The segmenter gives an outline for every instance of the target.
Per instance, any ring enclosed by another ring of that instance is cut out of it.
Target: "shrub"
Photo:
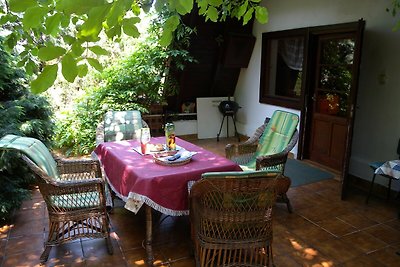
[[[44,97],[32,95],[26,87],[25,73],[14,66],[13,57],[5,50],[0,42],[0,138],[7,134],[13,134],[33,137],[41,140],[49,146],[54,127],[51,118],[52,113],[49,103]],[[9,218],[12,210],[19,207],[24,199],[30,195],[29,187],[34,183],[34,177],[26,166],[15,152],[0,152],[0,221],[4,221]]]

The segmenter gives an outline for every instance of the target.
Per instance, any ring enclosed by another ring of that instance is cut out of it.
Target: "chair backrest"
[[[109,111],[105,114],[104,121],[104,142],[113,141],[118,141],[130,139],[137,139],[137,131],[143,127],[141,115],[140,111],[136,110],[131,110],[127,111]]]
[[[194,183],[190,192],[190,213],[198,230],[197,234],[209,240],[213,239],[236,240],[255,238],[272,237],[272,225],[270,225],[272,218],[272,208],[276,199],[276,178],[280,175],[275,173],[269,173],[265,171],[255,171],[253,172],[216,172],[206,173],[202,175],[202,179]]]
[[[39,140],[34,138],[28,137],[24,137],[13,135],[5,135],[0,141],[0,150],[11,150],[18,151],[26,155],[30,159],[46,174],[53,179],[57,179],[59,175],[57,169],[57,165],[52,155],[45,145]]]
[[[276,110],[267,124],[263,133],[259,140],[258,146],[256,151],[255,156],[270,155],[282,152],[286,147],[289,143],[296,129],[299,122],[299,118],[298,115],[293,113],[279,110]]]

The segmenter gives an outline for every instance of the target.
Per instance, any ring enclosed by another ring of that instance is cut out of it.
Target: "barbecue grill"
[[[222,113],[223,117],[220,128],[219,132],[217,135],[217,141],[219,141],[219,136],[220,136],[225,117],[231,117],[233,121],[235,132],[235,136],[239,137],[238,138],[239,143],[240,142],[240,138],[236,128],[235,117],[236,113],[240,107],[235,101],[232,101],[229,100],[225,101],[221,101],[219,105],[218,106],[219,111]],[[227,137],[229,137],[229,129],[228,118],[227,121]]]

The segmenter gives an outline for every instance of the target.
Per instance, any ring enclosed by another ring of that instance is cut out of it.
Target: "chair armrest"
[[[285,164],[287,160],[288,154],[288,152],[281,152],[276,154],[270,155],[260,156],[256,158],[256,170],[267,169],[270,167],[276,167],[273,169],[277,169],[280,170],[278,171],[283,173]]]

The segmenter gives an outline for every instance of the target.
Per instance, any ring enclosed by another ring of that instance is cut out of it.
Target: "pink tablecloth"
[[[202,173],[213,171],[241,171],[240,167],[233,162],[227,159],[181,139],[177,138],[176,141],[177,145],[189,151],[195,151],[198,153],[193,156],[191,162],[185,165],[179,166],[163,166],[155,163],[152,155],[141,155],[132,148],[139,145],[138,141],[128,140],[130,141],[107,142],[101,144],[94,150],[93,155],[99,159],[106,175],[108,182],[115,193],[127,203],[126,208],[135,212],[145,203],[155,209],[165,214],[176,216],[188,214],[188,197],[187,182],[191,180],[196,180],[200,179]],[[165,137],[152,138],[151,143],[165,143]]]

